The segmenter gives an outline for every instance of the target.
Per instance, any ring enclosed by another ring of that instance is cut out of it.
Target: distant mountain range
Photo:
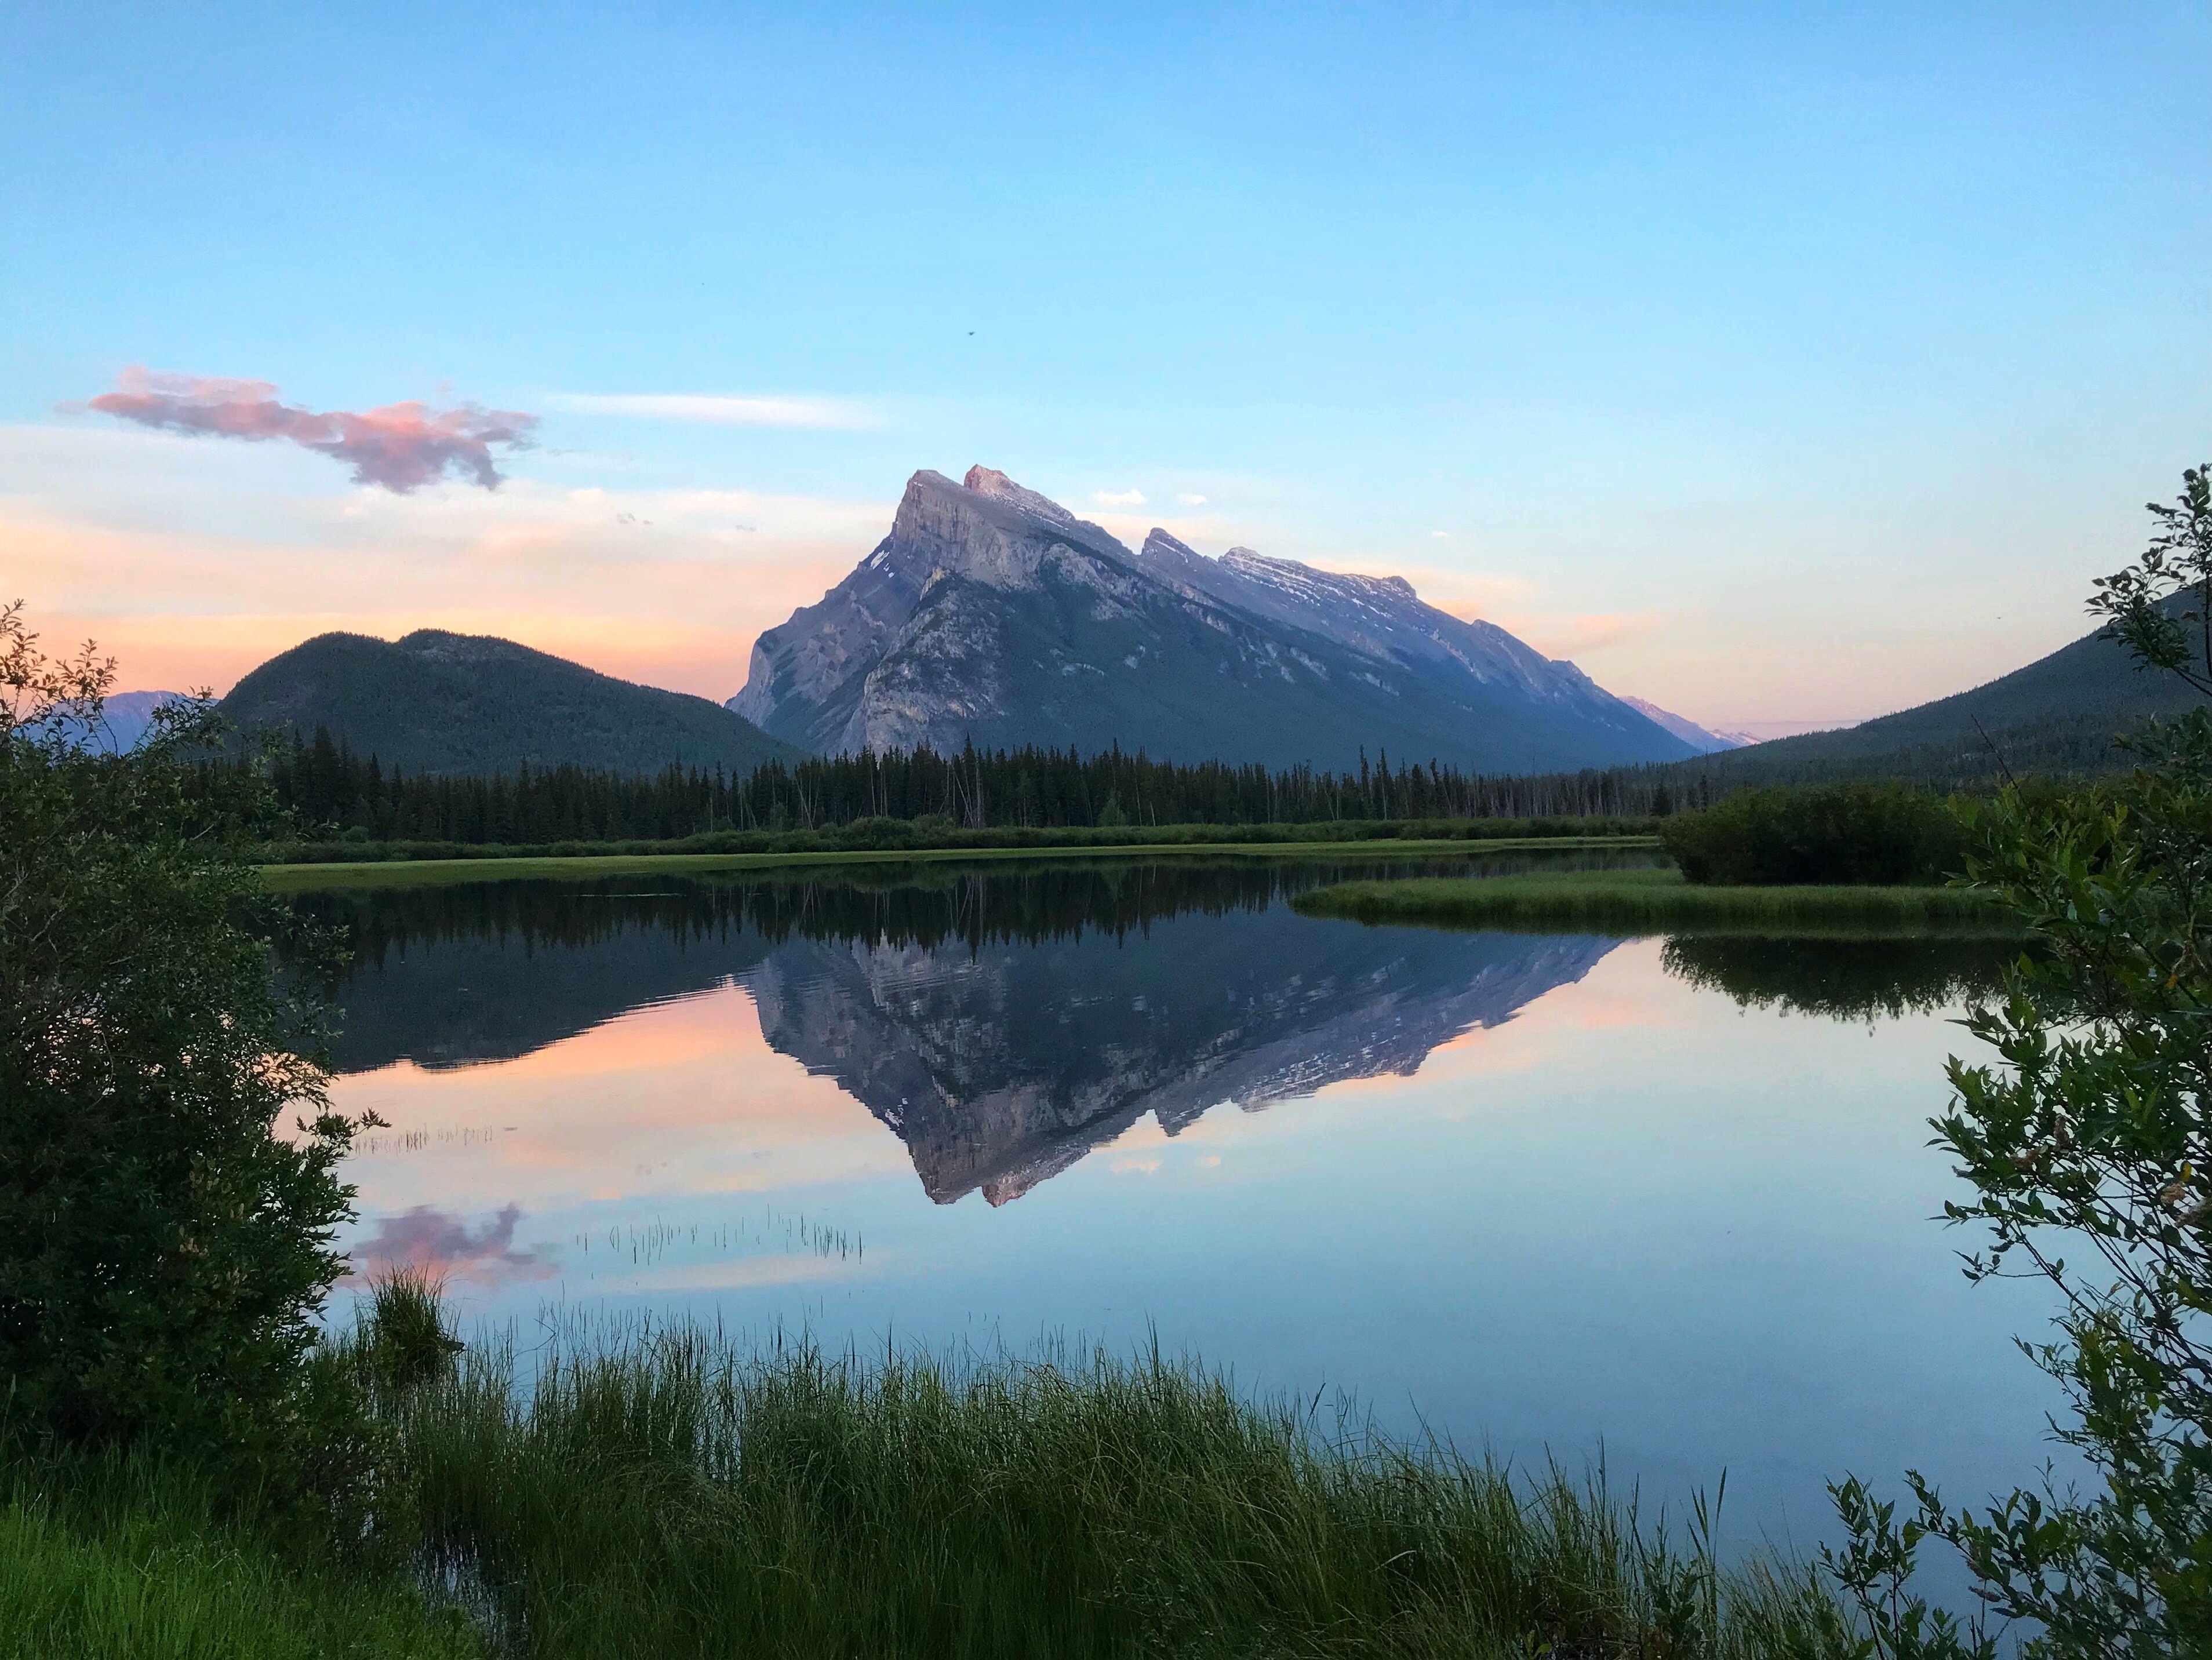
[[[60,715],[46,723],[34,724],[27,730],[33,738],[56,734],[76,746],[109,754],[123,753],[135,748],[150,725],[153,711],[163,703],[181,699],[184,695],[165,690],[135,690],[108,694],[102,701],[100,721],[88,731],[85,722],[73,715]]]
[[[627,774],[656,772],[671,763],[742,773],[770,758],[796,759],[798,751],[708,699],[635,684],[505,640],[424,629],[393,642],[343,632],[316,636],[264,663],[241,679],[219,705],[222,713],[246,733],[269,728],[310,738],[321,727],[362,754],[412,773],[482,775],[566,764]]]
[[[1983,781],[2006,772],[2078,774],[2112,769],[2126,762],[2113,739],[2155,718],[2169,718],[2206,701],[2172,674],[2142,671],[2123,647],[2093,633],[2027,666],[1972,690],[1839,730],[1804,733],[1719,755],[1690,769],[1723,784],[1804,781],[1893,775],[1943,787]]]
[[[1624,696],[1622,701],[1701,753],[1720,752],[1746,746],[1759,740],[1745,733],[1714,733],[1683,717],[1671,713],[1640,697]]]
[[[910,479],[888,537],[822,600],[759,637],[744,690],[727,706],[775,737],[811,751],[1037,745],[1099,752],[1114,745],[1163,758],[1355,767],[1362,751],[1495,772],[1530,772],[1686,758],[1718,739],[1686,739],[1491,623],[1466,622],[1423,603],[1405,580],[1336,575],[1238,548],[1217,559],[1202,556],[1159,528],[1133,553],[1104,530],[980,465],[960,483],[927,470]]]

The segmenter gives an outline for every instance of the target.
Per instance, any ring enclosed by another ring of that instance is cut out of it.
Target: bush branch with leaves
[[[2008,973],[2003,999],[1972,1010],[1965,1024],[1998,1057],[1994,1063],[1950,1062],[1954,1101],[1933,1128],[1973,1195],[1945,1207],[1950,1222],[1985,1227],[1988,1243],[1965,1259],[1970,1280],[2024,1275],[2052,1286],[2060,1302],[2052,1341],[2021,1346],[2060,1386],[2071,1415],[2053,1433],[2087,1464],[2089,1491],[2046,1481],[1972,1510],[1953,1510],[1917,1473],[1908,1477],[1918,1512],[1902,1525],[1855,1480],[1834,1489],[1851,1542],[1827,1562],[1868,1620],[1869,1652],[1902,1660],[1995,1652],[1984,1627],[1939,1619],[1903,1590],[1923,1540],[1943,1539],[1964,1554],[1988,1614],[2024,1633],[2023,1655],[2123,1660],[2212,1651],[2212,712],[2200,709],[2126,741],[2140,764],[2124,781],[2094,791],[2034,796],[2010,788],[1972,818],[1967,879],[2002,895],[2027,921],[2041,947]],[[2090,606],[2148,670],[2175,672],[2212,696],[2212,467],[2189,470],[2175,505],[2152,504],[2157,534],[2138,563],[2100,582]]]

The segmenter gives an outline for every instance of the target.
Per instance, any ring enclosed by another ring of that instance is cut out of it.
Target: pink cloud
[[[404,494],[453,471],[489,490],[502,482],[491,453],[493,445],[513,450],[530,447],[538,417],[468,404],[441,410],[412,400],[362,411],[315,411],[279,402],[274,384],[255,380],[158,374],[134,366],[119,375],[117,390],[91,399],[89,408],[151,428],[258,441],[281,438],[349,464],[357,482]]]
[[[398,1215],[382,1218],[374,1237],[354,1250],[352,1280],[372,1279],[396,1270],[407,1269],[441,1279],[450,1276],[483,1280],[533,1280],[548,1278],[558,1270],[551,1247],[541,1246],[517,1251],[513,1240],[521,1210],[510,1203],[477,1231],[460,1217],[427,1205],[416,1206]]]

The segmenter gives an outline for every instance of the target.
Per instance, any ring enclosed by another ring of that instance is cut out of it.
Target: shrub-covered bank
[[[1580,931],[1633,934],[1689,932],[1871,933],[1972,930],[2010,936],[2023,931],[2008,911],[1985,894],[1969,890],[1924,887],[1832,886],[1698,886],[1669,869],[1340,883],[1297,897],[1291,904],[1304,914],[1366,921],[1547,932]]]
[[[1895,783],[1854,783],[1745,789],[1709,807],[1674,816],[1659,828],[1662,843],[1692,884],[1729,885],[1930,885],[1943,883],[1963,868],[1967,839],[1958,806],[1929,791]]]

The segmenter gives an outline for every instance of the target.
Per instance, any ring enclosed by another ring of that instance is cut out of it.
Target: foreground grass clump
[[[330,1563],[283,1554],[266,1537],[226,1517],[210,1487],[179,1471],[143,1458],[70,1458],[15,1467],[0,1484],[0,1660],[48,1660],[59,1656],[121,1660],[461,1660],[484,1652],[471,1627],[455,1611],[433,1614],[405,1579],[343,1572]]]
[[[562,1352],[520,1387],[506,1353],[472,1349],[445,1381],[408,1393],[396,1415],[431,1547],[459,1577],[482,1578],[505,1627],[544,1656],[1280,1654],[1765,1656],[1848,1652],[1836,1609],[1809,1578],[1771,1568],[1717,1569],[1703,1532],[1673,1540],[1605,1495],[1558,1475],[1526,1482],[1437,1446],[1406,1447],[1360,1426],[1330,1438],[1297,1411],[1253,1406],[1218,1379],[1161,1359],[956,1364],[925,1359],[833,1359],[805,1345],[742,1352],[696,1329],[638,1334],[606,1353]]]
[[[1974,930],[2001,935],[2018,932],[2008,915],[1977,891],[1933,887],[1821,886],[1698,886],[1672,869],[1531,874],[1483,879],[1428,879],[1342,883],[1300,896],[1291,902],[1302,914],[1367,921],[1535,931],[1582,930],[1632,934],[1705,929],[1848,934]]]

